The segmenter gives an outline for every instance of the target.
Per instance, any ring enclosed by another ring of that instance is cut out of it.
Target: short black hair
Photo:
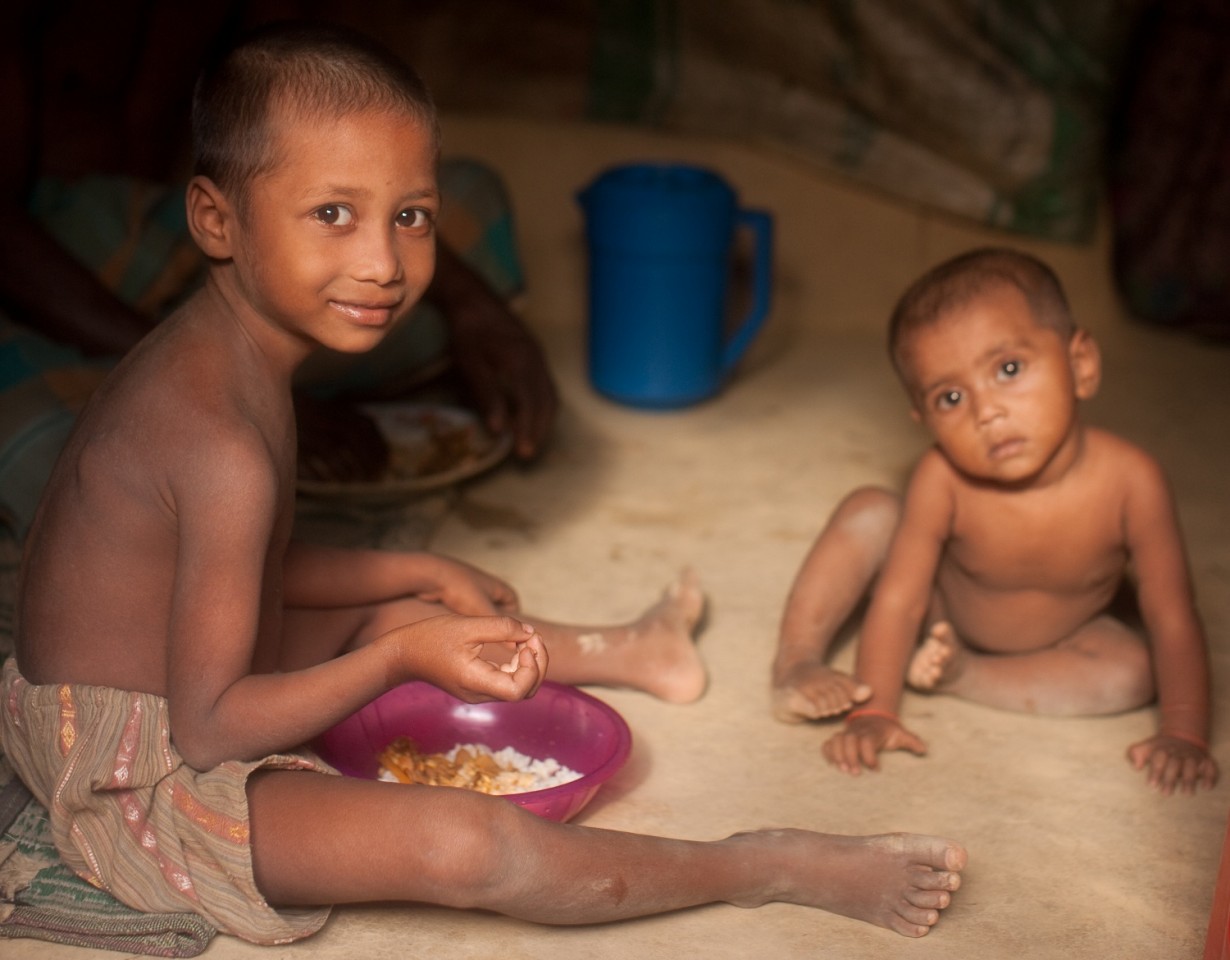
[[[408,64],[368,36],[340,25],[305,21],[284,21],[265,25],[252,31],[204,68],[195,85],[192,113],[193,173],[208,177],[242,204],[253,179],[276,165],[271,119],[276,110],[290,110],[302,116],[327,120],[372,108],[405,113],[424,125],[439,148],[439,126],[436,108],[425,84]]]
[[[910,333],[935,322],[952,310],[997,287],[1011,286],[1022,293],[1036,322],[1055,331],[1067,340],[1076,330],[1066,295],[1056,274],[1046,263],[1031,255],[1008,247],[984,247],[969,251],[941,263],[926,272],[910,286],[900,298],[890,318],[888,330],[888,349],[895,369],[904,381],[901,346]]]

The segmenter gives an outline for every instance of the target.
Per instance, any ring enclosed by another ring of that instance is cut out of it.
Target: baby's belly
[[[1068,637],[1104,612],[1113,598],[1115,586],[1076,593],[1051,592],[1036,590],[990,590],[952,582],[941,585],[939,593],[943,614],[965,644],[990,652],[1007,653],[1029,652],[1049,647]]]

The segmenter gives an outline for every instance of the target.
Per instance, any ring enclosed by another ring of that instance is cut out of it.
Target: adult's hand
[[[521,459],[530,460],[542,453],[558,411],[558,393],[541,347],[534,335],[482,278],[444,244],[439,243],[436,275],[427,296],[440,308],[450,327],[452,355],[459,375],[486,424],[493,433],[512,432],[515,453]]]

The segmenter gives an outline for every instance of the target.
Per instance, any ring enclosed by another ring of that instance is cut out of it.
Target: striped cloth
[[[92,686],[28,684],[11,658],[5,662],[0,691],[0,738],[9,762],[49,813],[50,834],[64,864],[81,877],[133,909],[152,914],[195,914],[220,931],[260,944],[286,943],[316,933],[329,917],[329,907],[280,909],[270,906],[256,887],[252,864],[245,780],[255,770],[265,768],[335,773],[330,766],[307,754],[280,754],[249,762],[229,761],[202,773],[185,764],[170,742],[167,703],[161,697]]]

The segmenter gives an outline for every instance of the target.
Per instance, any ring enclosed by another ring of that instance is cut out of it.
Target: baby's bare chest
[[[1051,503],[1036,497],[972,497],[956,514],[951,535],[945,546],[943,565],[985,587],[1000,590],[1038,590],[1081,593],[1122,577],[1128,557],[1122,512],[1110,494],[1100,497],[1086,497]]]

